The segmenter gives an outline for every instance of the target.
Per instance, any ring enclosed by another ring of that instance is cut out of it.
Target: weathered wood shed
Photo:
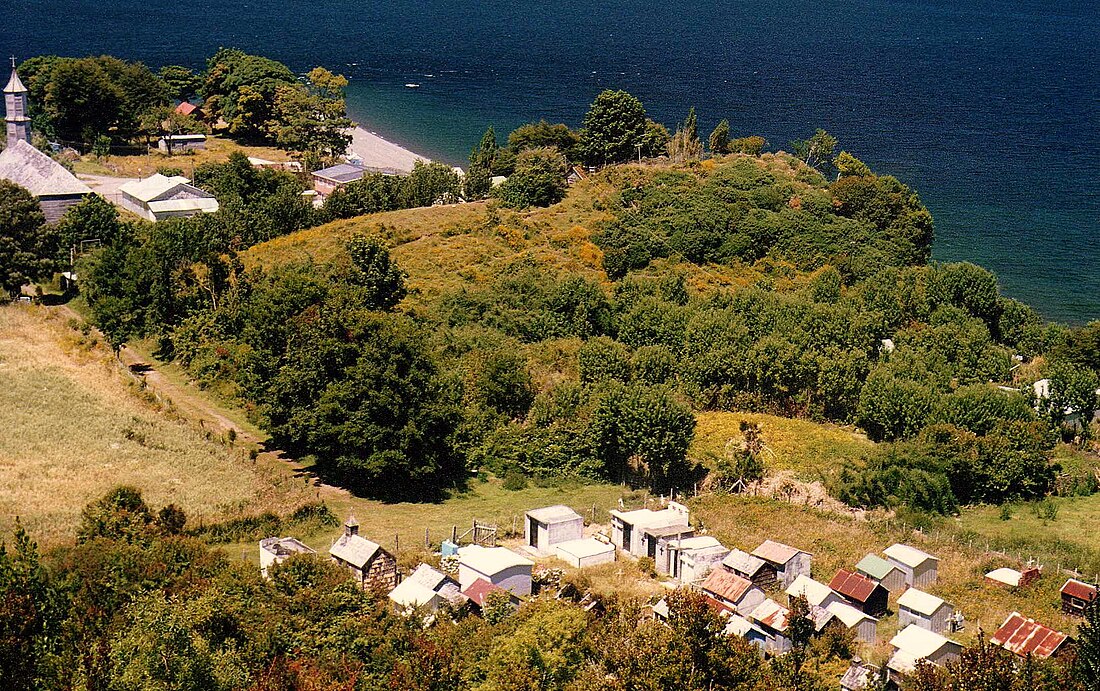
[[[898,595],[907,587],[905,573],[893,563],[873,554],[867,554],[856,566],[856,572],[878,582],[886,588],[892,596]]]
[[[334,542],[329,551],[332,560],[348,569],[362,588],[376,588],[388,592],[397,585],[397,566],[395,557],[376,543],[359,535],[359,526],[354,517],[349,517],[344,526],[344,533]]]
[[[851,605],[861,611],[873,616],[879,616],[886,613],[888,607],[889,593],[886,588],[877,582],[859,574],[841,568],[829,583],[830,588],[841,595]]]
[[[1097,596],[1097,590],[1095,586],[1072,578],[1067,580],[1060,591],[1061,597],[1062,611],[1069,614],[1083,617],[1085,609],[1090,601]]]
[[[949,625],[949,619],[954,611],[954,607],[937,596],[922,591],[915,588],[909,588],[897,601],[900,627],[912,624],[936,633],[940,633],[947,630]]]
[[[876,641],[877,633],[877,619],[846,603],[835,602],[830,604],[825,608],[834,616],[836,621],[847,629],[853,631],[857,641],[872,644]]]
[[[756,587],[748,580],[722,569],[716,569],[711,571],[701,586],[703,593],[723,603],[738,613],[744,615],[753,611],[766,597],[763,591]]]
[[[778,585],[776,570],[774,566],[764,560],[738,549],[731,549],[729,553],[722,561],[722,567],[727,570],[751,581],[758,587],[767,592],[776,589]]]
[[[767,562],[775,569],[778,582],[784,588],[790,586],[799,575],[810,576],[812,555],[806,552],[787,545],[769,540],[767,540],[752,552],[752,555]]]
[[[893,652],[887,664],[891,680],[895,683],[899,683],[906,676],[912,673],[920,660],[925,660],[931,664],[941,666],[959,658],[962,648],[960,644],[928,630],[915,625],[908,625],[890,641]]]
[[[937,579],[938,565],[939,559],[913,547],[902,544],[895,544],[883,550],[887,560],[901,570],[905,576],[906,585],[913,587],[921,587],[934,583]]]

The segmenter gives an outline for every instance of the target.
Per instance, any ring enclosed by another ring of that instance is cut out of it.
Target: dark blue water
[[[502,134],[521,122],[541,118],[578,124],[590,100],[604,87],[624,88],[641,97],[652,116],[672,126],[694,104],[704,132],[725,116],[738,134],[762,134],[775,149],[822,126],[877,170],[893,173],[918,189],[937,220],[936,258],[973,261],[995,270],[1008,294],[1032,303],[1047,317],[1074,322],[1100,318],[1100,5],[1097,1],[957,0],[755,0],[657,4],[635,0],[553,2],[404,0],[374,3],[349,0],[183,1],[151,0],[0,0],[0,50],[20,55],[110,53],[155,64],[179,63],[197,66],[220,45],[235,46],[279,59],[300,71],[321,63],[350,77],[349,106],[353,115],[375,130],[428,155],[460,164],[489,122]]]

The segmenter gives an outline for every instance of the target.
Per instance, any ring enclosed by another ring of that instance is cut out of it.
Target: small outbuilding
[[[293,537],[272,537],[263,539],[259,543],[259,552],[261,573],[265,578],[269,577],[269,568],[274,565],[280,564],[292,556],[298,554],[317,554],[314,550]]]
[[[765,650],[768,654],[781,655],[791,651],[792,643],[787,634],[790,613],[788,609],[771,599],[765,599],[749,614],[748,619],[764,631],[767,636]]]
[[[1025,587],[1038,580],[1041,574],[1039,567],[1030,567],[1020,571],[1006,567],[995,569],[985,574],[985,581],[990,584],[1012,588]]]
[[[856,572],[881,584],[892,595],[899,595],[906,587],[906,580],[905,573],[894,564],[874,554],[867,554],[856,566]]]
[[[756,646],[762,655],[767,651],[769,636],[764,630],[743,616],[736,614],[729,614],[722,633],[727,637],[735,637],[744,639]]]
[[[999,646],[1020,657],[1032,656],[1037,659],[1046,659],[1057,656],[1070,647],[1071,639],[1065,634],[1038,623],[1033,619],[1027,618],[1018,612],[1012,612],[1001,626],[990,638],[990,643]]]
[[[933,632],[915,625],[909,625],[891,639],[890,644],[893,652],[887,664],[891,679],[895,684],[900,683],[901,679],[914,671],[919,661],[924,660],[936,666],[942,666],[959,658],[962,648],[960,644]]]
[[[715,599],[740,614],[747,614],[751,612],[766,599],[764,592],[755,586],[748,580],[722,569],[715,569],[710,572],[700,587],[704,594]]]
[[[812,555],[806,552],[787,545],[769,540],[767,540],[752,552],[752,556],[762,559],[775,569],[778,583],[784,588],[789,587],[799,575],[810,576]]]
[[[879,680],[880,668],[872,664],[864,662],[860,657],[853,657],[849,667],[841,678],[840,683],[840,691],[863,691],[868,688],[874,687]]]
[[[1097,588],[1093,585],[1072,578],[1067,580],[1060,590],[1062,607],[1062,611],[1068,614],[1079,616],[1084,616],[1085,610],[1089,602],[1097,596]]]
[[[531,579],[534,562],[504,547],[485,547],[478,545],[470,545],[458,549],[459,567],[459,582],[463,591],[480,578],[522,597],[531,595]]]
[[[206,148],[207,138],[205,134],[173,134],[160,137],[158,141],[158,150],[162,153],[169,155],[188,151],[203,150]]]
[[[448,576],[426,564],[421,564],[388,594],[389,599],[402,610],[407,611],[419,608],[424,608],[433,612],[446,605],[458,607],[465,603],[466,599],[460,591],[459,584]]]
[[[954,611],[953,606],[936,596],[914,588],[910,588],[897,600],[899,621],[901,627],[913,625],[938,633],[948,630]]]
[[[912,587],[921,587],[934,583],[937,579],[938,565],[939,559],[911,546],[900,544],[895,544],[883,550],[887,560],[901,570],[905,576],[905,584]]]
[[[678,541],[670,545],[670,575],[684,583],[694,583],[706,578],[713,569],[717,567],[729,552],[717,539],[709,536],[695,536]]]
[[[169,218],[187,217],[216,212],[220,206],[213,195],[191,184],[188,178],[181,176],[165,176],[158,173],[148,178],[132,181],[120,186],[120,206],[148,220],[157,221]]]
[[[722,567],[738,575],[751,581],[758,587],[767,592],[776,589],[778,585],[776,569],[772,564],[739,549],[731,549],[729,553],[722,561]]]
[[[785,591],[788,598],[788,607],[792,599],[800,596],[805,597],[809,605],[824,608],[833,603],[841,603],[845,601],[842,597],[827,586],[805,575],[799,575]]]
[[[376,543],[359,535],[359,525],[353,516],[346,521],[344,533],[334,542],[329,551],[332,560],[348,569],[362,588],[377,588],[388,592],[396,586],[398,579],[397,566],[395,557]]]
[[[499,594],[508,598],[509,605],[514,609],[519,607],[519,601],[512,593],[483,579],[479,579],[462,591],[462,595],[466,598],[470,606],[476,613],[480,614],[484,607],[487,599],[494,594]]]
[[[690,537],[692,533],[690,529],[689,512],[685,505],[671,501],[666,509],[658,510],[642,509],[630,511],[611,510],[612,542],[615,546],[636,557],[649,556],[657,561],[657,537],[652,534],[668,529],[678,536]]]
[[[368,172],[367,168],[360,164],[348,162],[342,163],[312,172],[313,187],[321,196],[325,197],[355,181],[362,179]]]
[[[848,630],[854,632],[856,641],[873,644],[877,637],[877,619],[846,603],[838,602],[832,602],[825,609],[834,616],[836,620]]]
[[[888,608],[889,592],[882,584],[859,574],[841,568],[829,583],[829,588],[838,593],[851,605],[862,612],[874,616],[880,616],[886,613]]]
[[[584,520],[575,510],[563,505],[556,505],[526,512],[524,526],[526,544],[540,551],[549,551],[554,545],[581,539],[583,536]]]
[[[556,556],[575,568],[585,568],[615,561],[615,546],[593,537],[569,541],[554,545],[554,552]]]

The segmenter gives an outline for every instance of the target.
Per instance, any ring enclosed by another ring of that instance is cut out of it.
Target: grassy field
[[[983,583],[984,573],[1001,566],[1019,568],[1019,564],[945,536],[930,536],[898,527],[896,523],[860,521],[778,501],[751,497],[729,497],[709,496],[692,501],[693,521],[698,521],[727,546],[751,550],[766,539],[774,539],[813,553],[812,576],[826,584],[840,567],[850,568],[867,553],[877,553],[894,542],[907,542],[940,558],[939,581],[926,589],[957,606],[967,618],[966,629],[953,637],[964,643],[974,643],[980,628],[991,634],[1012,611],[1019,611],[1067,633],[1076,634],[1077,620],[1060,613],[1058,591],[1066,578],[1050,566],[1038,583],[1016,592]],[[897,630],[897,616],[890,615],[879,622],[879,645],[867,652],[873,661],[882,661],[887,653],[886,643]]]
[[[0,534],[8,534],[17,515],[37,539],[47,545],[72,538],[83,505],[120,483],[139,486],[153,506],[176,502],[193,518],[211,520],[234,514],[293,505],[305,496],[303,484],[251,462],[244,451],[226,446],[145,399],[103,346],[90,347],[80,332],[68,327],[57,313],[34,306],[0,306],[0,430]]]
[[[1054,516],[1041,510],[1042,504],[1026,503],[1009,505],[1007,520],[1003,518],[999,507],[989,506],[968,507],[964,509],[957,523],[958,529],[992,541],[1003,549],[1015,553],[1044,555],[1088,572],[1100,571],[1100,508],[1100,494],[1084,497],[1051,498],[1050,502],[1055,508]]]
[[[764,442],[769,452],[765,454],[769,469],[793,471],[801,480],[816,480],[845,460],[857,458],[874,446],[864,435],[835,425],[763,414],[734,412],[704,412],[696,414],[697,424],[695,437],[688,453],[694,459],[705,462],[710,458],[724,455],[728,448],[737,446],[743,439],[738,425],[744,420],[760,425]]]
[[[189,178],[193,168],[208,162],[226,162],[232,152],[240,151],[247,156],[279,162],[290,160],[288,154],[280,149],[268,147],[242,146],[228,139],[208,136],[206,149],[184,152],[169,156],[154,150],[147,154],[125,156],[115,155],[99,160],[89,154],[74,163],[74,171],[79,174],[99,175],[119,177],[147,177],[157,172],[158,168],[169,167],[182,169]]]

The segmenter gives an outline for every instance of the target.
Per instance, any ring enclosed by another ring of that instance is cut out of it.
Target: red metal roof
[[[1041,659],[1047,659],[1056,652],[1068,638],[1066,634],[1056,631],[1025,617],[1017,612],[1013,612],[990,639],[991,643],[998,645],[1020,656],[1032,655]]]
[[[190,115],[194,113],[198,108],[194,105],[188,102],[182,102],[176,107],[175,112],[184,115]]]
[[[859,574],[840,569],[829,584],[829,588],[846,597],[861,603],[865,603],[880,585],[874,581]]]
[[[495,585],[484,579],[480,578],[476,580],[462,593],[479,607],[483,606],[486,597],[491,593],[499,591],[512,597],[510,593],[502,587]]]
[[[736,613],[734,609],[725,603],[718,600],[708,595],[704,595],[706,603],[714,612],[720,616],[725,616]]]
[[[703,591],[720,599],[735,603],[739,602],[748,590],[754,586],[752,582],[724,569],[713,569],[702,584]]]
[[[1088,601],[1095,597],[1097,593],[1096,587],[1075,579],[1068,579],[1061,589],[1061,594]]]

